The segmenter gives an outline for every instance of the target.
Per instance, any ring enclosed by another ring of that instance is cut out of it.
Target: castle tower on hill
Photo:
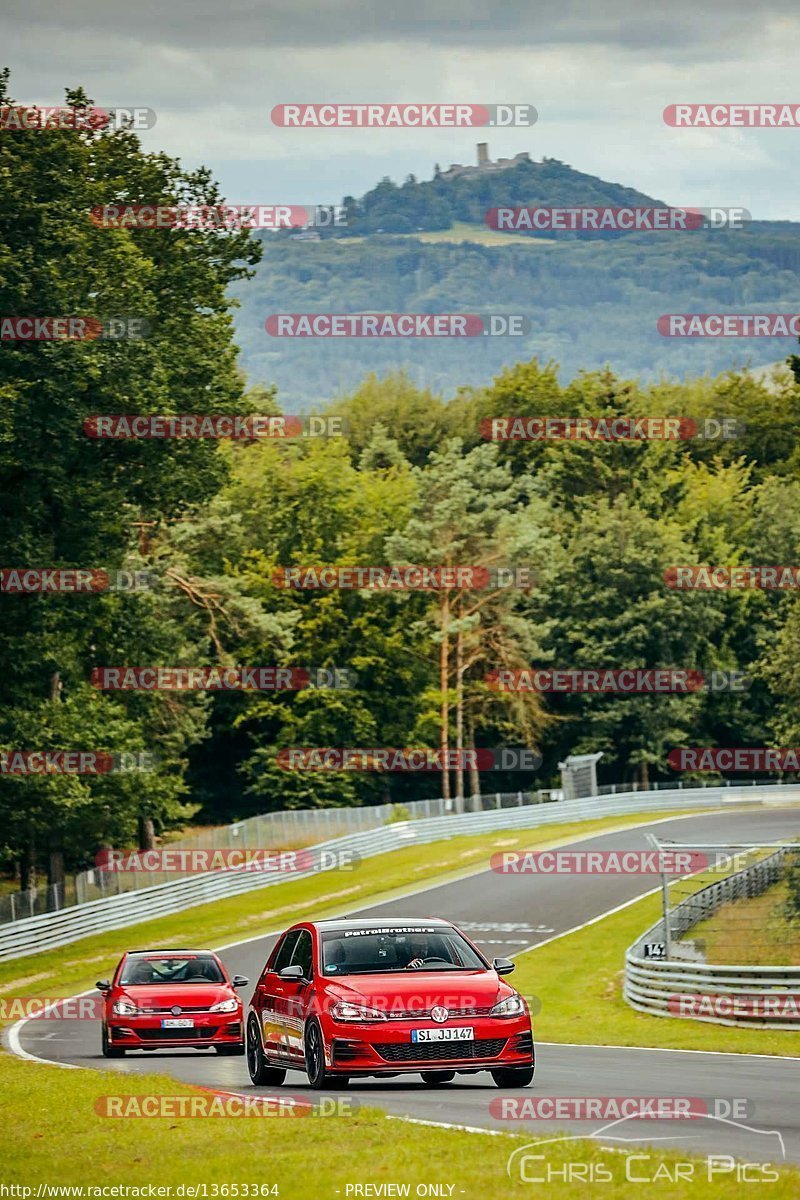
[[[489,146],[487,142],[477,144],[477,164],[473,166],[467,166],[460,164],[451,164],[448,170],[440,173],[438,177],[447,180],[462,177],[475,177],[483,174],[512,168],[523,162],[530,162],[530,152],[520,152],[512,158],[500,158],[496,162],[492,162],[489,156]]]

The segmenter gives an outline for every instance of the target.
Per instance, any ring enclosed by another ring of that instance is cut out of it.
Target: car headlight
[[[114,1015],[128,1016],[137,1015],[139,1011],[136,1005],[129,999],[122,998],[114,1002],[112,1006],[112,1011]]]
[[[343,1001],[338,1001],[331,1008],[330,1013],[333,1018],[340,1021],[363,1021],[367,1022],[386,1019],[385,1013],[370,1007]]]
[[[237,1011],[239,1007],[239,1001],[235,998],[231,998],[219,1002],[211,1006],[209,1011],[219,1013],[231,1013]]]
[[[524,1004],[521,997],[517,993],[513,993],[512,995],[495,1004],[490,1011],[490,1016],[499,1017],[509,1017],[521,1015],[525,1012]]]

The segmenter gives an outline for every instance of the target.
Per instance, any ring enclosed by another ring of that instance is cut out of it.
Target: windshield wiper
[[[440,965],[436,966],[420,967],[416,968],[402,967],[378,968],[354,969],[343,971],[335,970],[330,977],[338,977],[344,975],[373,974],[395,973],[409,975],[425,971],[452,970],[475,971],[483,968],[463,967],[454,964]]]

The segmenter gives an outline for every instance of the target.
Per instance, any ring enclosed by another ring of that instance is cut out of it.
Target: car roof
[[[451,928],[453,923],[440,918],[410,918],[398,917],[396,918],[362,918],[354,919],[348,918],[324,920],[310,923],[320,932],[335,930],[362,929],[397,929],[410,930],[435,926],[445,928]]]
[[[126,956],[149,955],[197,955],[204,954],[217,957],[216,953],[211,950],[199,948],[165,948],[157,947],[152,949],[130,950],[126,952]]]

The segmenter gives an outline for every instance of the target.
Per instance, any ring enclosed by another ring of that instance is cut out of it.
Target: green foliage
[[[0,139],[0,312],[9,316],[143,317],[151,328],[144,340],[4,341],[0,361],[0,538],[7,567],[75,567],[112,569],[149,565],[132,553],[139,518],[167,524],[183,518],[192,505],[208,503],[224,481],[225,463],[211,442],[199,441],[108,442],[86,437],[82,423],[97,413],[239,412],[244,387],[235,362],[227,287],[257,261],[261,248],[246,236],[99,228],[88,218],[91,208],[116,201],[211,204],[219,195],[207,171],[186,172],[164,154],[144,154],[132,132],[77,132],[54,129],[14,133]],[[161,824],[186,819],[184,768],[187,748],[203,736],[206,705],[202,698],[138,693],[105,696],[87,686],[93,667],[108,665],[198,665],[211,660],[217,650],[211,632],[197,621],[188,595],[166,586],[141,594],[3,595],[0,637],[0,745],[9,748],[155,749],[160,765],[144,776],[0,778],[0,815],[8,851],[46,864],[49,853],[65,854],[71,863],[90,862],[101,840],[134,838],[138,817],[148,817]],[[92,103],[82,92],[67,92],[67,103],[80,109]],[[6,73],[0,99],[10,103]]]
[[[145,317],[152,333],[142,341],[4,342],[0,362],[0,531],[7,566],[147,569],[154,585],[140,593],[1,595],[0,749],[91,749],[156,755],[154,770],[94,776],[0,776],[0,858],[21,868],[89,865],[102,842],[131,842],[144,818],[163,831],[193,815],[220,823],[271,809],[393,802],[396,820],[410,801],[442,791],[438,775],[285,770],[279,753],[289,747],[437,747],[445,720],[470,748],[522,743],[544,756],[537,779],[492,775],[476,782],[489,792],[552,784],[566,753],[602,750],[602,780],[672,779],[665,757],[673,745],[795,745],[800,739],[800,607],[792,592],[672,590],[664,574],[673,565],[800,563],[800,390],[797,367],[774,379],[747,371],[653,379],[658,366],[703,371],[721,363],[719,343],[666,345],[653,331],[657,314],[686,307],[792,307],[799,258],[794,227],[752,226],[745,232],[502,247],[430,245],[397,237],[309,245],[273,237],[259,278],[244,285],[262,247],[244,234],[97,228],[88,210],[116,199],[212,204],[220,197],[207,170],[187,172],[164,154],[144,154],[130,131],[77,133],[50,129],[0,138],[0,313]],[[364,231],[475,220],[491,204],[573,200],[620,203],[648,200],[550,161],[483,178],[381,185],[353,210]],[[530,338],[410,343],[336,342],[269,345],[262,330],[265,312],[346,309],[530,312]],[[278,413],[300,402],[345,418],[349,436],[216,444],[206,440],[100,441],[84,436],[84,420],[103,413]],[[748,691],[628,696],[499,692],[488,683],[492,671],[532,666],[743,671],[753,680]],[[101,692],[89,685],[94,667],[208,665],[346,668],[354,684],[286,692]],[[480,423],[500,416],[734,417],[743,430],[737,439],[635,442],[486,442]],[[281,567],[391,565],[525,567],[535,585],[442,591],[294,590],[281,586]],[[281,385],[246,389],[233,342],[232,291],[247,298],[240,331],[250,368]],[[78,108],[90,100],[77,90],[67,97]]]
[[[786,906],[787,917],[793,921],[800,921],[800,854],[794,854],[790,859],[786,871],[785,876],[788,887],[788,894]]]
[[[427,243],[412,236],[371,235],[358,242],[345,238],[306,243],[267,235],[265,257],[253,282],[232,287],[242,306],[236,329],[243,365],[252,379],[274,383],[288,412],[313,408],[330,396],[356,392],[366,374],[387,375],[403,370],[417,387],[450,398],[462,387],[481,387],[504,370],[534,357],[559,363],[562,382],[584,370],[601,371],[609,362],[620,377],[651,381],[717,374],[747,364],[757,367],[781,361],[787,353],[786,339],[685,338],[661,336],[656,327],[661,314],[689,312],[794,312],[800,263],[800,224],[753,222],[743,229],[631,234],[616,238],[576,240],[560,233],[554,241],[520,240],[520,244]],[[530,320],[530,330],[522,336],[447,338],[281,338],[265,335],[264,322],[269,313],[358,311],[521,314]],[[793,432],[762,430],[761,436],[784,445]],[[569,198],[571,205],[587,202],[579,191]],[[713,415],[730,415],[730,408],[720,408]]]

